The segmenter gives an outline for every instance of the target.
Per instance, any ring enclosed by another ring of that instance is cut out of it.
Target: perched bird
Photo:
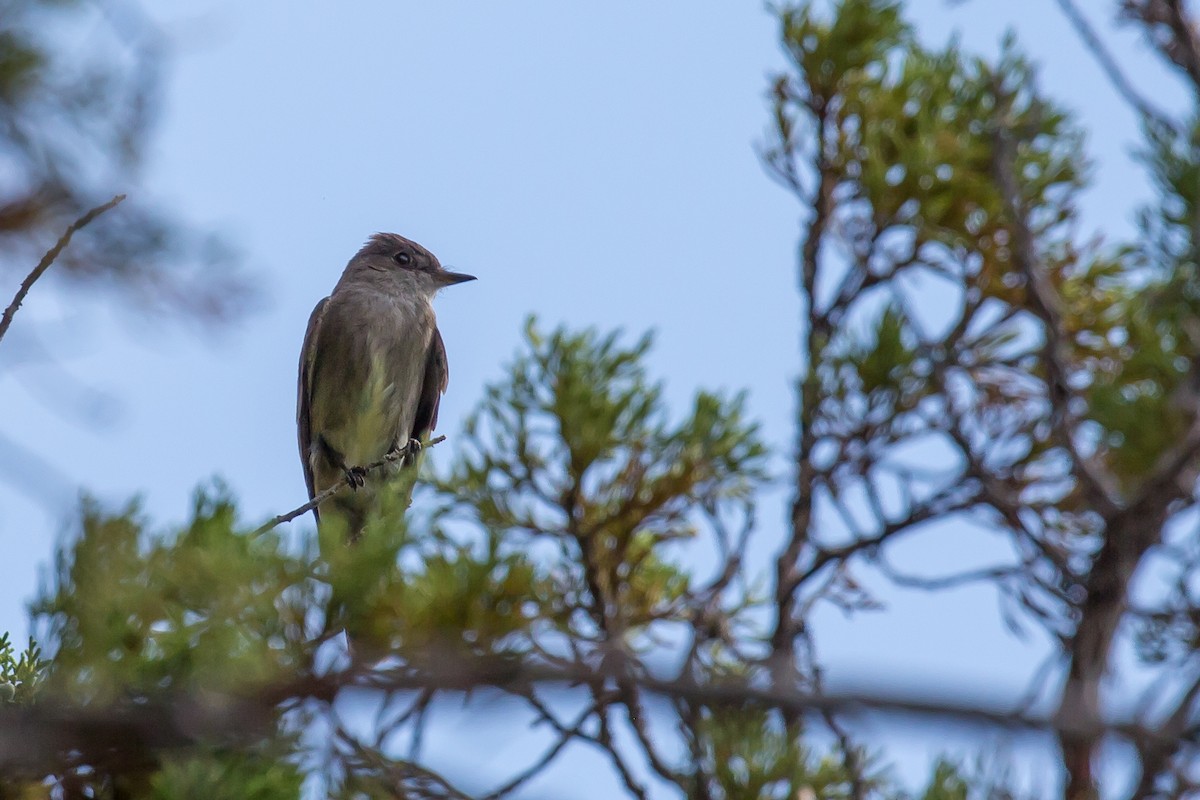
[[[299,362],[297,417],[299,449],[310,499],[346,476],[355,490],[339,492],[313,511],[317,517],[337,515],[351,540],[359,536],[384,477],[367,483],[362,467],[429,435],[436,425],[440,398],[448,383],[448,364],[431,302],[438,289],[475,279],[471,275],[445,270],[434,255],[417,243],[395,234],[382,233],[372,236],[348,264],[330,296],[318,302],[309,319]]]

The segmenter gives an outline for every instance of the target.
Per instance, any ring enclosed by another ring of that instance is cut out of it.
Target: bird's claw
[[[397,442],[388,453],[388,457],[393,458],[403,458],[406,464],[411,462],[414,457],[424,448],[419,439],[411,438],[402,446]]]
[[[366,469],[361,466],[346,468],[345,474],[346,480],[352,490],[356,490],[365,484]]]

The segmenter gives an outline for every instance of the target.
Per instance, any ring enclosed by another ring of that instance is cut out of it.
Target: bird
[[[441,396],[447,388],[449,372],[445,349],[431,302],[441,288],[474,280],[474,276],[445,269],[431,252],[414,241],[393,233],[377,233],[351,258],[330,295],[317,303],[308,321],[299,361],[297,412],[298,445],[309,499],[346,478],[354,490],[338,492],[313,509],[319,527],[336,517],[351,542],[360,537],[380,489],[403,468],[411,466],[422,443],[436,427]],[[411,445],[408,455],[381,480],[367,481],[364,466]]]

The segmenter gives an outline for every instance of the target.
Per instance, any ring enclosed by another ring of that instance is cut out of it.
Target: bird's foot
[[[348,484],[354,491],[365,484],[366,469],[360,465],[354,467],[350,467],[345,470],[345,476]]]
[[[389,457],[397,457],[402,454],[406,463],[410,463],[415,456],[421,452],[423,446],[419,440],[411,437],[403,446],[397,442],[391,449],[388,454]]]

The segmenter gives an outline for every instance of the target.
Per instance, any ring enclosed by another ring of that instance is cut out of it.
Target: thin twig
[[[390,783],[387,787],[396,797],[411,798],[438,798],[442,800],[474,800],[471,796],[458,789],[446,778],[429,768],[412,761],[395,759],[381,752],[365,746],[344,728],[339,728],[335,735],[350,751],[351,757],[374,772],[378,781]]]
[[[251,536],[258,536],[271,530],[284,522],[288,522],[316,508],[323,502],[349,485],[349,479],[344,476],[341,480],[316,495],[306,503],[293,510],[275,517],[255,530]],[[406,458],[425,448],[431,447],[445,440],[446,436],[438,436],[418,448],[412,448],[412,442],[397,450],[389,453],[382,458],[365,466],[363,471],[368,474],[395,462]]]
[[[87,225],[97,217],[116,206],[127,197],[123,194],[118,194],[108,201],[88,211],[70,225],[55,244],[48,250],[39,263],[21,284],[15,296],[0,318],[0,340],[4,337],[14,317],[32,286],[55,261],[68,244],[75,233]]]
[[[868,795],[867,785],[865,785],[862,752],[852,739],[849,733],[837,720],[835,714],[830,711],[825,711],[822,716],[827,726],[835,736],[841,751],[843,766],[849,778],[851,800],[864,800]]]
[[[558,741],[545,751],[541,757],[524,770],[496,789],[484,796],[481,800],[499,800],[545,770],[569,744],[573,742],[576,736],[582,733],[583,727],[590,718],[597,712],[593,705],[585,710],[578,718],[577,722],[569,728],[560,731]]]

